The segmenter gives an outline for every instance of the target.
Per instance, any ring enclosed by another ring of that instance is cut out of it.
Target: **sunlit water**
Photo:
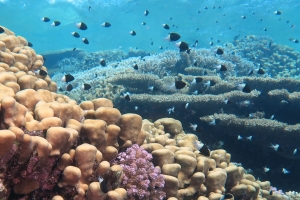
[[[38,0],[17,1],[9,0],[0,0],[0,9],[1,13],[0,24],[12,30],[18,35],[23,36],[34,45],[34,49],[39,53],[69,48],[83,48],[89,51],[95,51],[119,48],[126,50],[130,47],[142,49],[151,52],[159,52],[161,46],[165,49],[176,49],[174,43],[170,44],[164,39],[170,31],[180,33],[183,41],[193,44],[195,39],[199,41],[198,47],[210,47],[209,42],[220,45],[233,41],[233,37],[239,34],[243,37],[250,34],[271,36],[276,43],[287,45],[299,51],[299,45],[289,41],[289,38],[300,38],[299,29],[300,25],[298,13],[300,2],[296,0],[259,1],[255,0],[210,1],[188,0],[114,0],[110,1],[102,0],[92,0],[88,1],[78,0],[50,0],[46,1]],[[83,37],[88,38],[90,44],[86,45],[80,39],[72,37],[71,32],[76,31]],[[74,24],[81,21],[88,25],[88,30],[82,32]],[[62,24],[57,27],[50,26],[54,20],[59,20]],[[100,25],[106,21],[113,25],[107,29]],[[46,23],[40,20],[45,16],[49,17],[51,21]],[[170,30],[165,30],[162,26],[165,22],[170,26]],[[133,29],[138,35],[132,36],[128,33]],[[283,15],[274,15],[275,10],[280,10]],[[147,17],[143,14],[146,9],[150,12]],[[247,19],[242,19],[243,14]],[[140,25],[146,21],[146,25]],[[267,31],[262,30],[267,27]]]

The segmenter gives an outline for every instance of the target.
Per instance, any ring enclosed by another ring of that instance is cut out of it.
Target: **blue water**
[[[276,43],[287,45],[299,51],[300,45],[290,42],[289,38],[299,38],[300,23],[298,14],[300,2],[296,0],[260,1],[256,0],[249,1],[243,0],[225,1],[171,0],[158,1],[152,0],[123,0],[107,1],[103,0],[97,1],[80,1],[51,0],[47,1],[37,0],[24,1],[0,0],[1,13],[0,24],[12,30],[18,35],[22,35],[34,45],[34,49],[39,53],[70,48],[83,48],[90,52],[95,51],[120,48],[126,50],[130,47],[142,49],[151,52],[160,52],[159,46],[171,49],[176,49],[175,44],[170,44],[163,39],[171,32],[180,32],[184,41],[193,44],[193,40],[199,40],[199,47],[210,47],[209,42],[220,40],[220,44],[232,41],[234,36],[239,34],[243,36],[251,34],[258,35],[264,35],[272,37]],[[72,37],[71,32],[76,31],[83,37],[89,38],[90,44],[86,45],[79,39]],[[81,21],[88,25],[88,30],[82,32],[74,25]],[[105,28],[100,25],[107,20],[113,25],[109,28]],[[59,20],[61,25],[56,27],[49,25],[55,20]],[[169,24],[171,29],[166,31],[162,26],[163,22]],[[40,20],[45,16],[49,17],[51,21],[47,23]],[[134,29],[138,35],[132,36],[128,33]],[[275,10],[280,10],[283,15],[274,15]],[[143,15],[146,8],[150,12],[147,17]],[[246,19],[241,19],[242,15],[246,15]],[[145,26],[140,24],[146,22]],[[289,27],[294,24],[294,28]],[[262,30],[267,27],[267,31]],[[87,9],[91,6],[90,11]],[[208,9],[204,9],[207,5]]]

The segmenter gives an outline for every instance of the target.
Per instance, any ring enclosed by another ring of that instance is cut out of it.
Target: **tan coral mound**
[[[236,197],[246,194],[248,199],[270,199],[269,193],[270,183],[257,181],[253,176],[245,175],[243,167],[238,167],[230,163],[230,155],[224,150],[211,151],[209,158],[203,155],[195,148],[195,142],[199,140],[195,135],[184,133],[180,122],[171,118],[161,119],[152,124],[146,120],[142,121],[142,117],[135,114],[122,114],[115,108],[110,100],[102,98],[84,102],[79,105],[73,100],[66,96],[55,93],[57,89],[56,83],[52,82],[49,76],[42,77],[36,74],[36,70],[46,70],[42,55],[37,55],[33,49],[29,47],[25,38],[16,35],[7,29],[0,36],[0,146],[0,190],[0,198],[8,199],[13,192],[17,197],[23,197],[29,199],[112,199],[121,200],[127,198],[126,190],[117,186],[122,178],[122,167],[118,165],[113,165],[109,162],[116,158],[120,149],[124,149],[134,144],[142,145],[148,152],[152,153],[154,165],[162,170],[165,180],[165,191],[168,199],[219,199],[227,190]],[[98,179],[104,178],[107,184],[100,184]]]

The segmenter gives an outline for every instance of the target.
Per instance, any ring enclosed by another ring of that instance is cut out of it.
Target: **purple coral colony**
[[[300,114],[299,72],[300,66],[299,39],[299,24],[290,8],[281,7],[284,0],[276,0],[271,6],[259,1],[252,3],[259,6],[249,6],[250,2],[238,3],[227,2],[214,6],[211,1],[181,0],[167,0],[160,3],[152,0],[138,1],[98,0],[86,1],[56,0],[21,2],[0,0],[0,124],[0,200],[219,200],[299,200],[300,154],[299,150],[300,126],[299,122]],[[22,28],[16,21],[26,19]],[[292,0],[295,8],[300,6],[299,2]],[[271,29],[282,30],[280,34]],[[5,19],[6,14],[13,17]]]

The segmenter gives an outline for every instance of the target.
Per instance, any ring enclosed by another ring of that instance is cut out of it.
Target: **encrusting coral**
[[[167,199],[220,199],[225,192],[230,192],[238,199],[242,193],[249,199],[281,199],[283,195],[269,195],[270,183],[257,181],[252,175],[245,175],[242,167],[237,167],[230,162],[230,155],[224,150],[216,150],[204,155],[196,144],[200,143],[195,135],[185,133],[180,122],[171,118],[161,119],[153,123],[143,119],[139,115],[130,113],[122,115],[117,109],[113,108],[113,104],[109,99],[100,98],[89,101],[83,101],[79,106],[75,101],[64,95],[56,93],[57,85],[48,76],[42,77],[35,73],[38,69],[48,70],[43,64],[43,58],[30,47],[25,39],[2,27],[5,31],[0,37],[1,52],[0,63],[0,146],[0,199],[50,199],[54,200],[67,199],[105,199],[110,200],[135,199],[163,199],[165,194]],[[135,190],[134,184],[140,184],[144,191]],[[141,169],[130,168],[135,165]],[[140,170],[137,178],[133,176]]]

